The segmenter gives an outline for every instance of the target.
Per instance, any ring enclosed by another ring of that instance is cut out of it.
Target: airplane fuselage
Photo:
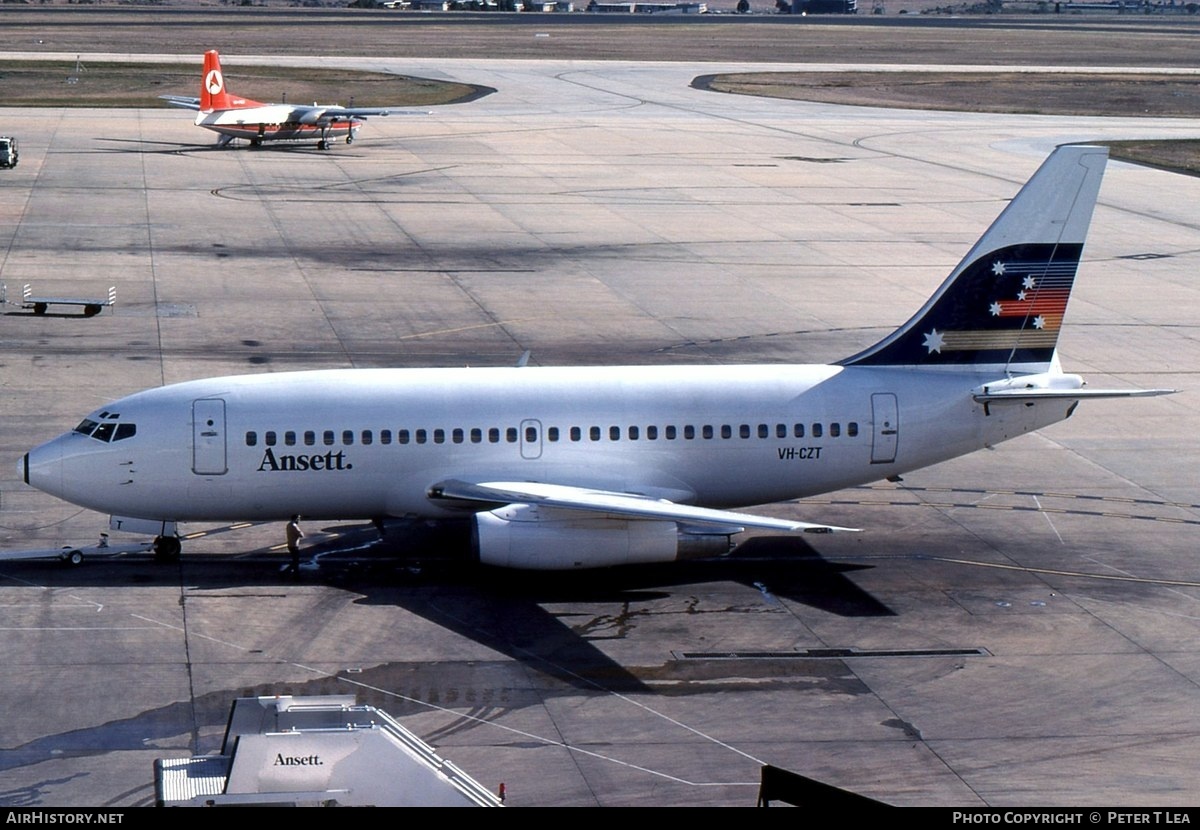
[[[362,125],[362,120],[350,118],[324,119],[322,109],[311,107],[297,108],[283,103],[262,106],[201,112],[196,117],[195,124],[223,135],[253,142],[278,140],[289,141],[314,139],[331,140],[342,137],[354,137]]]
[[[711,507],[737,507],[797,498],[885,478],[981,448],[1060,420],[1069,414],[1071,401],[985,407],[972,399],[972,390],[997,378],[972,373],[864,367],[757,366],[324,371],[207,379],[142,392],[115,402],[85,419],[111,428],[67,433],[31,451],[24,464],[27,482],[69,501],[110,514],[167,521],[281,519],[295,513],[326,519],[463,515],[456,505],[431,497],[430,486],[447,479],[545,482],[623,492]],[[118,424],[135,425],[128,437],[108,441],[122,429]]]

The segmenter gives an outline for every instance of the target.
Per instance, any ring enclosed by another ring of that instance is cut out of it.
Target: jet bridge
[[[337,696],[241,698],[234,700],[220,755],[155,760],[155,793],[157,806],[502,806],[500,800],[385,713],[371,706],[356,704],[353,695]]]

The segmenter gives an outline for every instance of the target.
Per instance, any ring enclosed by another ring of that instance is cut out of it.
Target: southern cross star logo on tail
[[[1030,363],[1048,363],[1055,348],[1082,251],[1081,244],[1033,243],[1002,246],[962,265],[958,279],[944,287],[910,324],[854,361],[869,364],[943,365]]]
[[[1064,317],[1076,269],[1077,262],[1042,262],[1016,263],[1012,269],[1017,276],[1024,275],[1020,282],[1020,290],[1015,293],[1015,299],[1006,300],[1002,298],[993,301],[989,307],[991,317],[1008,318],[1021,321],[1020,330],[1034,329],[1056,338]],[[1005,274],[1009,268],[1005,263],[998,261],[993,267],[993,273]],[[1030,337],[1026,334],[1024,339],[1033,342]]]

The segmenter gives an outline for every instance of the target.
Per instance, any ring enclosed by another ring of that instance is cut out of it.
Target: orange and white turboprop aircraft
[[[360,108],[325,105],[268,104],[240,97],[229,92],[224,79],[217,50],[205,52],[200,97],[161,95],[170,105],[198,111],[194,124],[221,134],[216,146],[225,146],[236,138],[247,139],[252,146],[259,146],[266,141],[297,141],[317,138],[317,149],[326,150],[334,139],[344,137],[347,144],[352,143],[366,116],[386,116],[394,112],[386,108]]]

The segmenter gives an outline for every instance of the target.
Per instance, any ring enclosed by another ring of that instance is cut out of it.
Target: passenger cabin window
[[[304,444],[307,446],[314,446],[316,442],[316,437],[315,432],[310,430],[304,433]]]
[[[284,441],[285,445],[290,446],[294,446],[296,443],[296,439],[297,437],[295,431],[286,431],[284,434]]]
[[[335,432],[332,430],[325,430],[323,433],[323,441],[324,445],[329,446],[334,445],[335,441]]]
[[[267,431],[264,435],[264,443],[268,446],[275,446],[277,442],[277,437],[275,431]]]
[[[256,431],[247,431],[245,438],[245,442],[247,446],[252,447],[256,446],[258,440]],[[76,432],[81,431],[81,427],[76,427]]]

